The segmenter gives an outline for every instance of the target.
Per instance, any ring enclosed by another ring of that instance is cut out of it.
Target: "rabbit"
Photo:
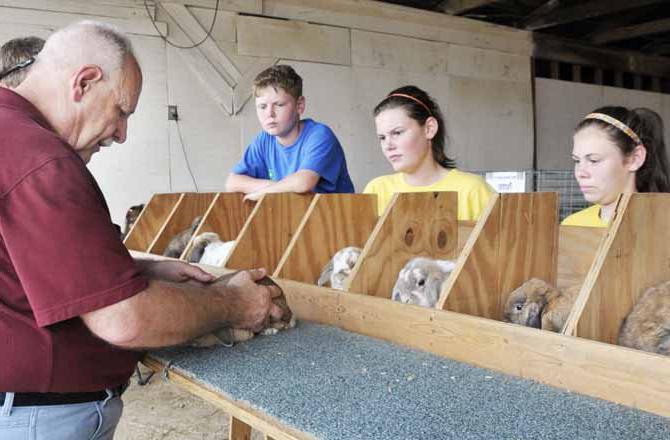
[[[190,342],[190,346],[201,347],[210,347],[217,345],[231,346],[236,343],[248,341],[258,334],[267,335],[272,335],[277,333],[282,330],[293,328],[296,326],[296,320],[287,304],[286,298],[282,292],[281,296],[273,299],[274,304],[281,308],[284,312],[281,321],[271,320],[267,327],[259,332],[255,333],[250,330],[244,329],[223,328],[215,330],[214,332],[202,336]],[[233,272],[222,276],[218,278],[208,285],[220,283],[226,284],[237,272]],[[258,284],[275,286],[281,290],[277,284],[267,276],[257,282]],[[200,282],[196,284],[202,285]]]
[[[191,225],[186,229],[180,232],[171,239],[168,245],[163,253],[163,257],[164,256],[175,258],[179,258],[183,252],[191,238],[194,232],[197,228],[202,220],[202,216],[198,216],[193,220]]]
[[[504,308],[503,321],[534,328],[557,332],[561,331],[570,312],[581,286],[577,285],[570,287],[563,292],[545,281],[536,278],[532,278],[510,293]]]
[[[218,234],[211,232],[206,232],[195,237],[193,241],[193,245],[187,258],[187,261],[194,263],[206,264],[218,267],[222,266],[226,260],[236,241],[231,241],[225,242],[221,241]]]
[[[408,261],[399,273],[397,280],[392,293],[392,300],[426,307],[434,307],[438,301],[442,286],[455,267],[455,262],[450,260],[443,260],[420,257],[414,257]]]
[[[125,225],[124,229],[122,233],[122,239],[125,239],[134,224],[144,208],[145,204],[137,204],[139,205],[134,205],[129,208],[126,214]]]
[[[551,298],[547,303],[542,311],[541,325],[541,329],[560,333],[570,313],[581,288],[581,284],[577,284],[569,287],[561,291],[559,296]]]
[[[357,261],[363,249],[356,247],[345,247],[336,253],[323,269],[317,283],[318,286],[327,286],[339,290],[345,290],[346,281]]]
[[[619,334],[618,341],[619,345],[668,356],[670,352],[670,280],[657,286],[647,289],[638,300],[630,313],[624,321]]]

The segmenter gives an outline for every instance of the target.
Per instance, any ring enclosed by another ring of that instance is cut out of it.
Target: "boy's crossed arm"
[[[319,174],[311,170],[302,169],[285,177],[279,181],[275,182],[271,180],[254,178],[249,176],[239,174],[231,173],[228,178],[226,184],[226,190],[232,192],[242,192],[246,194],[245,200],[258,200],[262,194],[269,193],[289,192],[302,193],[311,192],[316,186],[320,178]]]

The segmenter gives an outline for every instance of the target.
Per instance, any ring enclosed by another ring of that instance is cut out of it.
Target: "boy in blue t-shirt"
[[[261,72],[254,80],[254,92],[257,115],[263,130],[248,147],[239,163],[234,167],[226,182],[226,191],[244,192],[248,200],[258,200],[263,193],[285,192],[354,193],[354,187],[349,175],[343,150],[338,140],[330,128],[311,119],[299,119],[305,109],[305,98],[302,94],[302,79],[289,65],[276,65]]]

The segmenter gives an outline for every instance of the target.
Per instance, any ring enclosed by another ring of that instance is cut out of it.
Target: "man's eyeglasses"
[[[31,57],[15,65],[10,67],[4,71],[0,73],[0,80],[1,80],[13,73],[21,69],[25,68],[29,66],[35,62],[35,58]]]

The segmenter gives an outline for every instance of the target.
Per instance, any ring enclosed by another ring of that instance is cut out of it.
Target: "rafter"
[[[648,35],[650,35],[670,31],[670,18],[666,18],[658,20],[626,26],[594,33],[589,38],[592,43],[597,44],[605,44],[617,41],[626,40]]]
[[[449,14],[453,15],[457,15],[462,14],[470,10],[491,4],[496,2],[498,0],[444,0],[434,8],[437,10]]]
[[[551,8],[550,12],[538,16],[526,23],[525,29],[530,30],[538,30],[563,24],[579,21],[604,15],[612,14],[654,4],[662,3],[664,0],[593,0],[574,6],[567,6],[563,8]],[[561,3],[554,1],[550,1],[546,6],[550,3]]]

